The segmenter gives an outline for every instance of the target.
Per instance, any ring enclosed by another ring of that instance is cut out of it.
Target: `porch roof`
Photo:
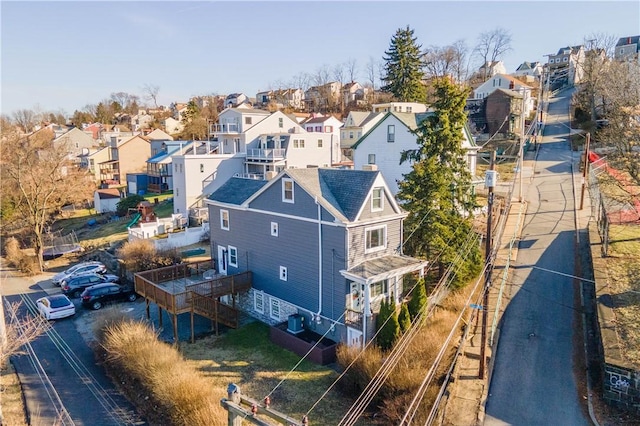
[[[364,284],[370,284],[394,277],[423,269],[428,265],[427,261],[403,255],[389,255],[365,261],[347,270],[340,270],[341,275],[352,281]]]

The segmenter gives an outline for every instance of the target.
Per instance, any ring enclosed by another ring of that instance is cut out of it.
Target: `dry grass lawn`
[[[270,329],[265,324],[253,322],[237,330],[232,330],[219,337],[211,336],[192,343],[182,344],[181,349],[186,359],[210,381],[212,386],[222,396],[226,397],[226,389],[229,383],[236,383],[244,395],[259,400],[270,394],[271,407],[299,420],[306,413],[338,376],[335,370],[304,361],[290,374],[300,357],[270,342],[268,335]],[[351,403],[334,390],[321,400],[309,415],[310,424],[337,424]]]
[[[613,298],[617,332],[625,357],[636,366],[640,368],[640,225],[612,225],[609,230],[610,234],[609,256],[606,260],[609,277],[609,284]]]
[[[25,410],[23,404],[21,388],[16,374],[10,363],[6,368],[0,369],[0,403],[2,407],[2,412],[4,419],[4,424],[14,426],[26,426]]]

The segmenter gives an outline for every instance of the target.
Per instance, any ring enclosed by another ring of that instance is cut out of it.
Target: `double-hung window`
[[[283,178],[282,181],[282,201],[285,202],[290,203],[294,203],[294,183],[292,179]]]
[[[371,203],[371,210],[374,211],[378,211],[383,210],[383,188],[379,187],[378,188],[374,188],[372,192]]]
[[[365,229],[365,253],[375,252],[376,251],[383,250],[386,246],[386,224],[381,226],[373,227]]]
[[[387,142],[391,143],[394,142],[395,142],[395,125],[388,125],[387,128]]]
[[[228,250],[228,258],[229,266],[238,267],[238,261],[237,248],[229,245]]]
[[[221,229],[225,230],[229,230],[229,211],[227,210],[220,210],[220,223]]]
[[[388,292],[388,281],[386,280],[382,280],[384,281],[379,281],[371,284],[370,287],[370,294],[371,298],[374,298],[382,295],[386,295]]]

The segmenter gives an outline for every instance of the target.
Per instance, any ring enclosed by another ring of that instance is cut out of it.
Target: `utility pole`
[[[518,165],[519,173],[519,195],[518,199],[520,203],[523,201],[523,159],[524,155],[523,152],[524,148],[525,128],[525,98],[526,90],[527,89],[523,88],[522,93],[522,99],[521,114],[520,121],[521,121],[519,153]]]
[[[496,183],[495,161],[496,153],[494,149],[491,153],[489,170],[485,173],[485,184],[488,189],[488,207],[487,228],[485,246],[485,283],[483,291],[483,299],[482,322],[480,356],[479,375],[479,379],[484,379],[486,356],[485,352],[487,337],[487,325],[488,315],[489,293],[492,269],[491,267],[492,237],[492,220],[494,196],[494,187]]]
[[[590,141],[590,133],[587,131],[586,136],[585,149],[583,167],[582,185],[581,189],[581,193],[580,204],[579,209],[582,210],[583,208],[586,185],[586,181],[588,176],[589,158],[588,160],[589,153]]]

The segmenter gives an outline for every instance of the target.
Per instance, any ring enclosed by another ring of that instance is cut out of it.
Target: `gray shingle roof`
[[[262,187],[269,182],[265,180],[259,180],[239,178],[232,177],[214,192],[210,195],[209,200],[230,204],[240,205],[252,195],[262,188]]]
[[[616,47],[628,45],[633,44],[639,44],[640,42],[640,36],[636,35],[637,36],[624,37],[620,38],[617,43]]]
[[[358,213],[366,199],[379,171],[373,171],[321,168],[311,168],[309,169],[289,169],[285,172],[292,178],[307,192],[312,196],[318,197],[319,201],[324,200],[323,206],[338,219],[342,220],[355,221]]]

